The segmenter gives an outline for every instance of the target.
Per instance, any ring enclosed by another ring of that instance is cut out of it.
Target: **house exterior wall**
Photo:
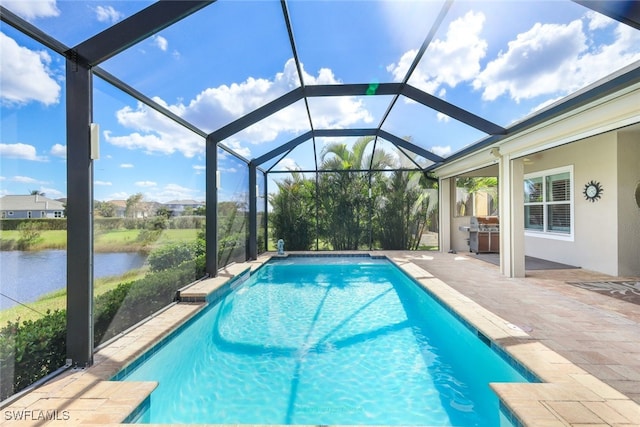
[[[20,210],[6,211],[2,210],[2,217],[8,219],[25,219],[29,218],[33,219],[44,218],[55,218],[55,212],[59,212],[61,218],[63,210]],[[12,215],[8,214],[12,211]],[[31,212],[31,216],[29,216],[29,212]]]
[[[618,135],[618,214],[618,275],[623,276],[640,276],[640,209],[635,200],[635,191],[640,182],[640,131],[628,132],[622,130]]]
[[[8,195],[0,198],[0,217],[8,219],[21,219],[58,218],[62,218],[64,213],[64,204],[60,201],[49,199],[40,195]]]
[[[580,141],[530,155],[525,158],[525,174],[573,165],[573,172],[574,234],[572,240],[562,240],[525,233],[525,254],[536,257],[614,275],[618,272],[618,156],[617,131],[591,137]],[[600,183],[603,189],[602,198],[594,202],[587,201],[583,194],[584,185],[592,180]]]

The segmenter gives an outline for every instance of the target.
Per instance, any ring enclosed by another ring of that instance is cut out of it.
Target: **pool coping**
[[[552,427],[559,426],[638,426],[640,406],[629,398],[593,376],[530,336],[524,331],[484,308],[398,253],[392,251],[351,253],[311,254],[315,256],[361,256],[386,257],[444,305],[447,309],[475,329],[543,382],[539,383],[491,383],[491,387],[498,396],[502,406],[515,425]],[[123,422],[146,401],[157,384],[153,382],[132,382],[112,381],[113,376],[132,365],[136,360],[195,316],[206,306],[206,298],[218,292],[235,277],[258,268],[276,255],[268,252],[256,260],[229,265],[216,277],[197,282],[180,292],[181,302],[164,311],[96,352],[93,365],[85,369],[71,369],[52,379],[4,408],[4,415],[0,425],[35,425],[40,426],[58,424],[124,426]],[[25,418],[20,422],[16,421],[18,413]]]

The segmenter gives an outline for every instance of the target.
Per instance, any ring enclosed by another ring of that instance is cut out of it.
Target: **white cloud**
[[[439,122],[443,122],[446,123],[450,121],[450,117],[447,115],[443,113],[439,112],[437,112],[436,117],[437,115],[437,119]]]
[[[98,6],[95,8],[96,18],[99,22],[104,22],[108,23],[113,24],[121,20],[124,15],[111,6]]]
[[[166,52],[168,47],[168,43],[167,39],[159,35],[157,35],[153,37],[153,41],[156,46],[161,50]]]
[[[64,193],[58,190],[53,188],[49,188],[41,187],[39,191],[45,193],[47,197],[55,199],[55,198],[59,198],[64,196]]]
[[[206,166],[204,165],[193,165],[193,169],[197,170],[198,171],[204,171],[206,170]]]
[[[298,83],[294,60],[290,59],[286,63],[282,73],[278,73],[273,81],[263,80],[259,81],[250,79],[237,88],[232,85],[226,93],[220,93],[215,97],[221,106],[226,102],[241,107],[236,111],[229,111],[229,119],[233,119],[246,114],[264,103],[264,98],[273,99],[295,88]],[[296,134],[308,130],[309,126],[306,110],[301,101],[279,111],[267,119],[257,123],[230,138],[231,141],[255,144],[273,141],[282,133]],[[374,120],[361,101],[354,97],[341,97],[339,98],[315,98],[310,101],[313,112],[314,127],[318,129],[326,129],[348,127],[358,123],[370,123]],[[302,65],[303,76],[306,85],[337,84],[341,82],[330,69],[324,68],[319,70],[317,76],[313,76],[307,73]],[[257,98],[255,93],[260,94]]]
[[[593,11],[589,11],[585,16],[588,22],[589,30],[593,30],[602,29],[607,27],[615,23],[616,21],[602,14]]]
[[[473,82],[474,89],[482,90],[483,99],[491,101],[507,93],[513,100],[529,99],[542,95],[552,95],[556,97],[568,94],[586,86],[627,65],[640,58],[640,36],[636,30],[622,24],[617,24],[613,32],[614,40],[609,44],[600,43],[590,34],[585,33],[583,20],[576,20],[565,25],[536,23],[529,31],[519,34],[515,40],[509,42],[507,51],[502,53],[494,60],[489,63]],[[588,24],[594,28],[603,29],[602,20],[591,19]]]
[[[39,18],[54,17],[59,15],[60,11],[56,5],[56,0],[27,1],[23,0],[14,1],[2,0],[0,4],[13,12],[23,18],[30,21]]]
[[[222,143],[222,144],[226,146],[232,150],[237,154],[246,158],[249,158],[251,155],[251,151],[249,147],[243,144],[239,141],[232,138],[229,138]],[[219,158],[225,158],[229,154],[225,151],[223,151],[219,154]]]
[[[67,153],[66,148],[66,146],[61,144],[54,144],[50,150],[50,154],[57,157],[66,158]]]
[[[501,52],[495,60],[491,61],[473,82],[474,88],[483,90],[482,97],[486,100],[493,100],[505,93],[509,93],[511,98],[517,101],[537,96],[546,93],[554,93],[559,90],[567,90],[566,86],[570,78],[566,77],[579,71],[575,66],[575,59],[587,47],[586,38],[582,30],[582,21],[576,20],[567,25],[549,24],[536,23],[529,31],[519,34],[516,39],[508,43],[508,52]]]
[[[115,192],[117,193],[113,193],[105,198],[105,200],[126,200],[130,195],[126,192]]]
[[[443,157],[447,157],[452,153],[452,149],[451,146],[433,146],[430,151],[439,156],[445,158]]]
[[[160,98],[154,98],[155,101],[207,132],[211,132],[249,113],[299,86],[294,60],[288,60],[283,70],[271,79],[249,78],[242,82],[205,89],[189,102],[170,105]],[[108,131],[104,132],[106,141],[112,144],[133,149],[140,149],[150,153],[171,154],[178,151],[188,158],[204,152],[204,140],[142,104],[138,104],[136,108],[126,107],[117,112],[118,122],[134,132],[125,136],[116,136]],[[226,146],[245,157],[251,157],[249,145],[272,141],[282,133],[294,134],[309,128],[307,111],[303,108],[288,107],[222,142]],[[338,99],[324,99],[315,104],[314,125],[320,128],[331,128],[347,126],[360,122],[369,122],[373,120],[370,114],[355,97],[342,97]],[[321,69],[316,76],[304,74],[306,85],[340,83],[329,69]]]
[[[292,170],[290,171],[296,170],[300,170],[300,168],[294,160],[290,158],[286,157],[281,160],[278,164],[280,170]]]
[[[120,168],[133,168],[134,166],[133,164],[127,163],[122,163],[124,164],[120,164]]]
[[[24,160],[39,161],[47,161],[47,157],[42,157],[37,155],[36,148],[32,145],[20,143],[12,144],[0,144],[0,156],[7,158],[20,159]]]
[[[0,32],[0,84],[1,89],[0,94],[2,102],[9,105],[22,105],[34,101],[40,102],[46,105],[59,103],[61,88],[52,76],[52,72],[49,68],[52,59],[47,51],[34,51],[18,45],[16,41]]]
[[[94,181],[94,185],[101,186],[112,186],[112,182],[107,181],[103,181],[98,180]]]
[[[194,199],[199,193],[199,191],[194,189],[189,188],[176,184],[168,184],[161,189],[154,192],[149,192],[145,193],[145,197],[149,200],[152,200],[160,202],[166,202],[170,200],[181,199]]]
[[[480,70],[480,61],[486,54],[487,42],[480,37],[485,19],[485,14],[470,12],[450,23],[444,40],[434,39],[415,70],[409,80],[410,84],[429,93],[435,93],[446,84],[450,87],[456,87],[459,83],[470,80],[477,75]],[[401,81],[405,76],[416,55],[417,51],[413,50],[403,54],[398,63],[389,65],[387,69],[396,81]]]
[[[452,88],[462,83],[471,83],[474,89],[481,91],[483,100],[492,101],[505,95],[516,101],[533,98],[543,95],[557,99],[586,86],[629,64],[640,59],[640,33],[636,30],[602,15],[589,11],[581,18],[566,24],[552,24],[536,23],[529,30],[519,34],[507,44],[503,50],[482,69],[481,60],[486,56],[487,43],[481,36],[485,20],[483,14],[470,12],[450,24],[445,37],[433,41],[408,82],[427,92],[444,98],[446,94],[444,90],[447,86]],[[405,53],[398,61],[387,68],[397,82],[404,77],[416,54],[416,50]],[[444,116],[438,114],[438,120],[446,120]],[[550,104],[546,101],[541,107]]]
[[[135,185],[141,187],[153,187],[157,186],[157,183],[152,181],[139,181],[134,184]]]
[[[13,177],[9,179],[9,181],[14,182],[26,184],[45,184],[46,182],[35,179],[30,177],[22,176],[13,176]]]
[[[134,150],[140,149],[150,154],[171,154],[177,151],[182,153],[186,157],[191,157],[205,152],[205,143],[204,139],[143,104],[138,102],[136,109],[127,106],[115,113],[120,124],[127,128],[136,130],[132,134],[121,136],[114,136],[108,129],[103,132],[106,141],[114,145]],[[167,108],[171,108],[159,98],[153,99]]]
[[[221,173],[222,172],[234,173],[238,171],[237,169],[233,167],[227,168],[223,167],[219,167],[218,169]]]

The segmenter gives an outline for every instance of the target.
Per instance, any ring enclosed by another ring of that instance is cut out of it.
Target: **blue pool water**
[[[128,381],[159,381],[159,386],[151,395],[148,407],[138,421],[143,423],[306,424],[426,425],[431,426],[500,426],[501,420],[498,400],[489,387],[489,382],[527,382],[521,374],[395,266],[386,259],[325,257],[321,258],[291,258],[267,263],[220,301],[211,305],[202,314],[124,378]]]

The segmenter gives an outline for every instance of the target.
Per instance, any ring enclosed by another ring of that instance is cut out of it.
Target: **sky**
[[[382,83],[402,82],[442,7],[441,1],[289,1],[287,5],[302,73],[298,75],[279,0],[241,1],[220,0],[105,61],[100,67],[208,134],[296,88],[301,84]],[[640,59],[640,32],[569,1],[455,1],[407,83],[505,127]],[[40,191],[52,198],[66,198],[65,59],[4,23],[0,27],[0,196]],[[94,121],[100,128],[100,158],[94,162],[94,195],[96,200],[122,200],[140,191],[148,201],[165,202],[178,199],[205,200],[205,140],[94,75]],[[150,5],[150,1],[0,0],[0,4],[70,48]],[[383,122],[382,128],[444,158],[488,135],[402,96]],[[302,100],[224,140],[222,144],[247,159],[256,158],[312,129]],[[310,98],[309,107],[314,129],[375,128],[380,124],[393,98],[387,96]],[[312,169],[322,162],[322,148],[331,143],[353,144],[356,138],[316,138],[317,159],[311,139],[289,152],[261,166],[275,170]],[[220,199],[245,198],[248,176],[246,164],[219,148]],[[382,139],[375,147],[394,153],[398,150]],[[281,179],[284,174],[270,175],[269,191],[274,191],[273,179]]]

